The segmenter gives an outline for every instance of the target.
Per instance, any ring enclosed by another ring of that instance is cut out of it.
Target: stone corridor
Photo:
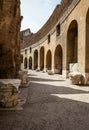
[[[23,92],[21,96],[24,97],[28,98],[27,99],[26,103],[20,107],[22,107],[22,109],[14,109],[8,110],[10,109],[4,110],[0,110],[0,130],[89,130],[89,86],[82,86],[70,85],[69,80],[67,80],[63,79],[60,75],[47,75],[47,73],[32,71],[30,70],[28,75],[30,82],[30,86],[27,88],[23,88]],[[26,96],[27,93],[27,97]]]

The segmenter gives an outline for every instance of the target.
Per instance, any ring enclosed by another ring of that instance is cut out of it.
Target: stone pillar
[[[55,67],[54,62],[54,51],[52,54],[52,67],[51,70],[53,74],[54,72],[54,65]]]
[[[89,73],[85,73],[84,76],[85,80],[85,84],[88,85],[89,85]]]
[[[25,57],[25,55],[23,58],[23,62],[21,66],[21,70],[24,70],[25,63],[24,65]]]
[[[14,1],[8,0],[3,0],[0,4],[0,6],[3,8],[0,8],[0,78],[16,78],[19,70],[20,68],[20,30],[21,18],[23,17],[20,17],[20,0],[12,0]]]
[[[44,72],[46,72],[46,53],[44,51]]]
[[[85,53],[86,49],[85,51],[86,43],[86,32],[85,34],[86,30],[86,25],[85,20],[86,22],[85,17],[85,16],[81,18],[80,19],[80,20],[78,24],[79,25],[78,28],[79,32],[78,30],[78,71],[81,73],[85,73],[85,64],[86,58],[85,60],[86,57],[85,55],[86,51]]]
[[[19,73],[21,63],[19,62],[21,61],[20,58],[20,28],[22,17],[20,15],[20,0],[1,0],[0,3],[0,79],[11,79],[18,78],[18,71]],[[0,105],[3,107],[11,107],[15,106],[18,102],[18,91],[14,85],[12,83],[14,82],[8,83],[2,83],[1,81],[0,86]]]
[[[32,63],[32,70],[34,70],[34,53],[33,51]]]
[[[29,58],[27,56],[27,70],[29,70]]]
[[[67,70],[62,70],[62,77],[66,79],[67,78],[69,77],[69,71]]]
[[[36,69],[40,70],[40,49],[38,49],[38,68]]]

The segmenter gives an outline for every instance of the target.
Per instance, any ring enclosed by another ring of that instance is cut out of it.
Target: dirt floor
[[[89,130],[89,86],[83,87],[85,86],[81,86],[71,85],[70,84],[69,80],[67,80],[63,79],[60,75],[47,75],[47,73],[38,72],[32,71],[30,71],[29,74],[30,86],[28,87],[28,91],[22,91],[25,92],[21,95],[24,96],[26,92],[27,94],[27,102],[22,107],[23,109],[4,110],[0,110],[0,130]]]

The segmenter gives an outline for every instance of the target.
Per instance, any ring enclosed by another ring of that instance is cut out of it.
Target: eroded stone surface
[[[85,73],[85,84],[88,85],[89,85],[89,73]]]
[[[74,73],[76,74],[70,74],[70,79],[72,84],[76,85],[80,85],[84,84],[84,78],[82,74],[80,74]]]
[[[0,106],[3,107],[15,107],[13,106],[17,105],[18,101],[18,90],[13,84],[9,83],[6,84],[2,82],[0,82]]]
[[[13,78],[17,77],[18,71],[20,68],[20,25],[21,21],[20,12],[20,0],[0,0],[0,78]]]
[[[29,83],[28,82],[28,76],[27,78],[28,71],[24,70],[25,71],[20,71],[19,73],[21,81],[20,87],[27,87]]]

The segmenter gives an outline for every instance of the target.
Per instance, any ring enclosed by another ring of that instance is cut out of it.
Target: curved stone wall
[[[85,0],[74,0],[66,1],[68,0],[63,0],[61,3],[61,5],[58,5],[49,19],[46,23],[36,34],[32,34],[22,47],[21,52],[21,53],[23,56],[23,61],[21,65],[21,68],[24,69],[24,66],[26,63],[27,65],[25,68],[26,69],[30,69],[30,68],[38,70],[42,70],[46,72],[48,72],[48,68],[49,69],[52,71],[52,75],[54,73],[58,73],[65,77],[69,77],[69,73],[73,72],[79,73],[83,75],[85,80],[84,82],[87,83],[89,82],[89,71],[88,73],[89,67],[89,60],[85,60],[88,59],[89,59],[89,57],[88,50],[89,50],[88,46],[89,40],[88,41],[89,27],[89,4],[89,0],[83,1]],[[41,51],[41,48],[43,48],[43,51]],[[35,56],[35,51],[37,52]],[[67,6],[66,4],[67,2]],[[44,58],[44,62],[43,60]],[[29,64],[30,62],[30,66]]]
[[[60,5],[57,5],[55,9],[50,17],[43,27],[36,33],[28,37],[30,38],[26,40],[24,44],[25,45],[21,44],[22,45],[21,48],[23,48],[33,44],[37,42],[42,39],[45,35],[49,33],[49,32],[56,24],[60,19],[65,11],[66,11],[68,7],[71,3],[73,0],[62,0]]]

